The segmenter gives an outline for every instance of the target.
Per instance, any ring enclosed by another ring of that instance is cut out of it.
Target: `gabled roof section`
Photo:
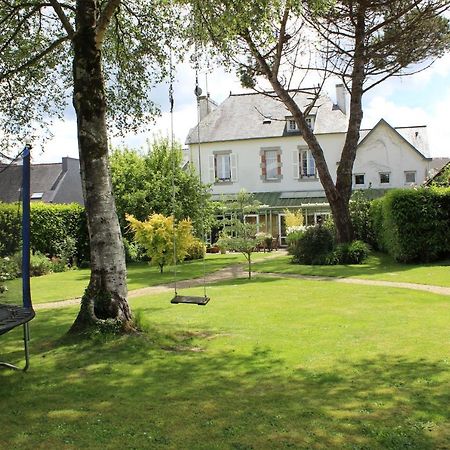
[[[392,127],[386,120],[382,119],[371,129],[364,129],[360,131],[360,140],[358,146],[359,147],[371,136],[378,127],[386,126],[399,136],[399,138],[405,142],[416,152],[426,159],[431,159],[430,154],[426,126],[398,127]]]
[[[50,191],[60,175],[62,168],[62,163],[52,163],[50,164],[37,164],[31,166],[31,195],[38,193],[42,193],[44,197],[46,192]],[[7,202],[17,202],[20,198],[20,192],[22,181],[22,165],[12,165],[0,174],[0,201]],[[0,170],[6,166],[0,165]]]
[[[31,164],[30,180],[31,200],[49,203],[69,203],[76,202],[83,205],[81,182],[79,167],[79,161],[74,158],[64,157],[60,163]],[[22,165],[16,164],[9,166],[0,164],[0,201],[9,203],[20,201],[22,181]]]
[[[286,117],[291,116],[284,104],[273,96],[256,93],[249,94],[232,94],[216,109],[208,114],[200,123],[200,142],[204,143],[277,137],[286,136]],[[342,133],[347,131],[347,118],[340,110],[333,107],[333,103],[329,97],[323,95],[317,101],[310,114],[315,116],[315,123],[314,130],[315,134],[334,133]],[[295,93],[294,99],[303,111],[311,101],[313,93],[303,90]],[[197,126],[191,129],[186,140],[186,144],[193,144],[198,143]]]

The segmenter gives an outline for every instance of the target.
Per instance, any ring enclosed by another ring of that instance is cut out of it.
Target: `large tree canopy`
[[[167,216],[174,215],[176,220],[191,219],[196,235],[203,238],[204,229],[211,226],[213,219],[213,207],[210,201],[210,195],[208,186],[202,184],[197,173],[191,165],[183,167],[181,148],[180,144],[174,144],[173,150],[168,140],[164,138],[154,141],[146,153],[140,154],[135,151],[126,149],[115,149],[110,158],[113,189],[119,217],[123,226],[126,226],[125,215],[130,214],[139,220],[143,220],[153,213],[158,213]]]
[[[123,3],[119,0],[99,1],[18,1],[1,1],[0,14],[0,124],[2,133],[8,137],[10,145],[25,138],[38,139],[54,119],[62,117],[71,101],[73,88],[73,40],[79,32],[80,22],[75,16],[91,8],[95,10],[94,17],[95,45],[101,52],[102,71],[107,108],[106,113],[108,126],[116,132],[134,131],[145,127],[153,118],[159,107],[151,99],[152,86],[166,75],[167,43],[174,39],[174,25],[178,19],[168,0],[130,0]],[[2,139],[4,145],[8,140]]]
[[[115,320],[124,330],[132,327],[132,316],[127,300],[126,269],[122,240],[112,190],[108,160],[108,127],[118,130],[135,130],[149,121],[155,108],[149,96],[151,86],[163,72],[167,43],[172,39],[177,17],[168,0],[132,0],[124,2],[113,0],[24,1],[1,1],[0,19],[0,127],[7,139],[21,140],[26,135],[36,138],[38,129],[43,128],[55,117],[61,115],[70,97],[76,114],[81,176],[88,224],[91,252],[91,275],[89,285],[82,300],[79,314],[71,329],[76,333],[101,324],[106,320]]]
[[[363,115],[362,98],[365,91],[389,77],[422,69],[420,65],[440,56],[450,47],[449,21],[441,15],[449,6],[450,2],[438,0],[368,0],[356,1],[306,0],[301,2],[289,0],[256,0],[252,2],[241,2],[237,0],[201,1],[192,0],[194,33],[209,42],[224,61],[235,67],[244,85],[277,97],[283,102],[294,118],[315,159],[317,170],[333,214],[339,243],[352,240],[352,230],[348,205],[352,188],[352,173]],[[310,104],[302,111],[295,101],[295,95],[310,70],[323,74],[322,81],[331,75],[341,77],[350,94],[349,126],[334,182],[332,170],[327,165],[322,147],[306,121],[306,117],[321,94],[323,83],[314,89]]]

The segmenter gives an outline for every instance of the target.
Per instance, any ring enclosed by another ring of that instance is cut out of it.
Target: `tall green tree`
[[[214,219],[214,212],[210,197],[209,186],[203,184],[195,170],[191,165],[183,165],[181,145],[175,142],[172,149],[168,138],[158,138],[150,145],[147,152],[143,154],[129,149],[115,149],[110,157],[113,190],[116,201],[119,218],[123,226],[126,227],[125,215],[130,214],[139,220],[143,220],[153,213],[158,213],[167,216],[173,215],[177,221],[189,218],[192,222],[196,235],[203,238],[204,229],[209,229]]]
[[[0,2],[0,121],[3,134],[8,138],[22,139],[26,135],[36,138],[38,129],[49,124],[53,118],[61,116],[70,99],[76,114],[81,177],[88,223],[91,251],[91,277],[72,331],[78,332],[107,319],[115,319],[126,328],[131,327],[131,313],[127,300],[126,271],[122,239],[113,196],[108,161],[108,126],[120,131],[134,129],[147,123],[156,109],[149,96],[152,84],[161,72],[166,57],[164,45],[171,35],[168,31],[176,18],[167,0],[132,0],[124,2],[117,0],[81,0],[57,1],[16,0]]]
[[[293,116],[302,135],[313,155],[318,173],[333,214],[338,242],[351,242],[353,235],[349,210],[349,204],[352,188],[352,173],[363,115],[362,100],[364,93],[391,76],[400,76],[423,68],[423,64],[441,56],[450,46],[449,20],[442,15],[449,7],[450,2],[439,0],[364,0],[358,1],[306,0],[302,1],[284,0],[256,0],[248,3],[237,0],[192,1],[194,34],[208,41],[227,63],[234,66],[244,85],[265,92],[270,91],[281,100]],[[305,119],[320,97],[325,79],[331,75],[340,76],[350,95],[349,124],[334,182],[333,169],[327,166],[323,148]],[[323,74],[323,81],[316,89],[307,91],[312,101],[302,110],[294,99],[308,70],[314,70]],[[308,53],[312,46],[318,53]]]

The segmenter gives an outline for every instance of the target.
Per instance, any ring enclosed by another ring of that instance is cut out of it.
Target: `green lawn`
[[[444,449],[450,448],[450,347],[449,342],[450,298],[417,291],[331,283],[288,279],[257,279],[225,282],[209,288],[209,306],[169,305],[170,294],[132,299],[133,311],[139,315],[148,332],[139,336],[106,339],[99,337],[81,342],[59,340],[76,316],[77,308],[42,311],[32,323],[31,370],[26,374],[1,370],[0,448],[17,449],[251,449]],[[18,362],[20,358],[20,329],[2,337],[2,357]],[[185,292],[200,293],[200,288]]]
[[[60,273],[55,273],[40,277],[33,277],[31,281],[32,299],[34,304],[58,301],[72,298],[81,297],[89,281],[90,269],[79,269]],[[245,259],[242,254],[207,254],[204,265],[202,260],[187,262],[177,265],[177,280],[183,280],[202,277],[204,273],[210,273],[234,264],[244,263]],[[146,263],[128,265],[128,289],[132,290],[160,284],[173,282],[174,275],[172,266],[166,267],[163,274],[159,274],[159,269]],[[9,291],[0,296],[0,303],[17,303],[17,298],[21,298],[21,280],[14,280],[6,282]],[[267,257],[270,253],[256,253],[252,256],[255,261]]]
[[[395,262],[390,256],[379,253],[372,253],[365,264],[355,265],[315,266],[292,264],[290,256],[284,256],[280,258],[255,263],[254,269],[258,271],[306,275],[311,276],[351,277],[364,279],[414,283],[442,286],[450,286],[450,260],[426,264],[403,264]]]

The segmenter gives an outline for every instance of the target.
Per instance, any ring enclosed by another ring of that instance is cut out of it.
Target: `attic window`
[[[288,117],[286,118],[287,122],[287,131],[290,132],[294,132],[299,131],[297,124],[294,118],[292,117]],[[314,128],[315,116],[311,115],[310,115],[305,118],[307,124],[313,132]]]
[[[43,193],[41,192],[35,192],[37,193],[33,193],[30,198],[31,200],[35,200],[42,199],[43,195]]]
[[[263,120],[263,124],[271,124],[271,119],[269,118],[264,118]]]

